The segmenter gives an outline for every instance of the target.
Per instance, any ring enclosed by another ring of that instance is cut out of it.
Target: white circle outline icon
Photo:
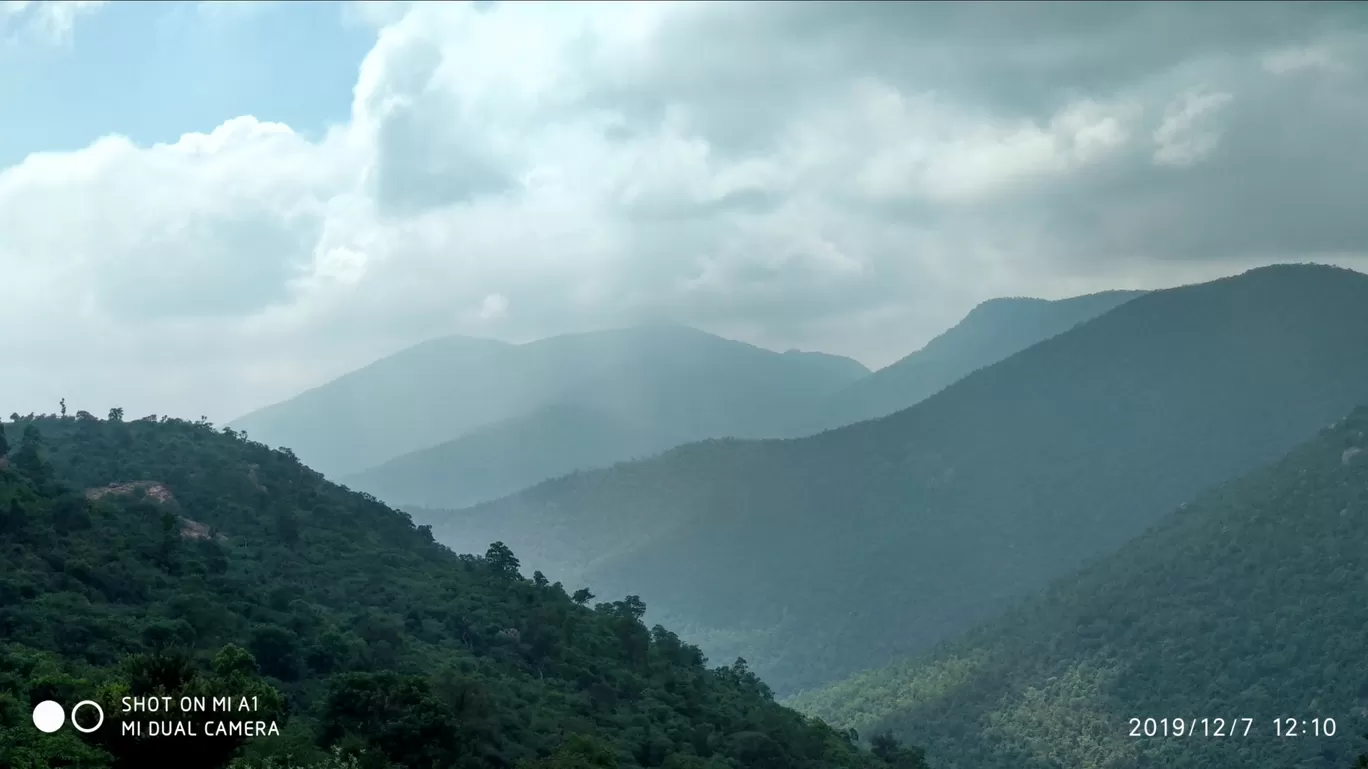
[[[78,731],[85,733],[90,733],[95,731],[102,726],[105,716],[102,707],[96,702],[89,700],[85,700],[77,703],[71,710],[71,725]],[[77,722],[76,717],[76,713],[79,708],[86,705],[89,705],[95,708],[99,714],[99,719],[94,727],[87,729],[81,727]]]
[[[34,725],[39,731],[49,734],[57,732],[64,724],[66,716],[63,707],[58,703],[52,700],[44,700],[36,705],[33,710],[32,719]]]

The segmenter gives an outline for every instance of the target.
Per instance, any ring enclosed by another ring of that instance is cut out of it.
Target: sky
[[[1058,298],[1112,288],[1156,288],[1206,280],[1274,262],[1315,261],[1368,271],[1368,7],[1361,4],[714,3],[49,3],[0,1],[0,413],[124,407],[130,417],[153,413],[226,421],[427,338],[458,333],[517,341],[665,318],[771,348],[823,349],[879,367],[914,350],[981,301],[1002,295]]]

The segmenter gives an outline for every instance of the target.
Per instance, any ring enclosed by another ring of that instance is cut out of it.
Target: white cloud
[[[1221,137],[1221,130],[1217,120],[1217,112],[1234,98],[1229,93],[1192,91],[1185,94],[1167,108],[1162,124],[1154,131],[1154,140],[1157,146],[1154,155],[1155,162],[1162,165],[1187,166],[1194,164],[1216,149]]]
[[[76,19],[81,15],[90,13],[107,4],[107,0],[3,0],[0,4],[0,34],[10,38],[12,42],[25,37],[29,37],[52,44],[64,44],[70,42]]]
[[[0,306],[0,327],[26,329],[0,339],[0,358],[16,362],[5,393],[35,405],[64,396],[83,409],[94,392],[138,412],[161,409],[225,419],[414,341],[444,333],[492,333],[519,339],[664,315],[775,346],[824,347],[879,363],[906,353],[977,301],[999,294],[1061,295],[1121,285],[1164,285],[1265,260],[1368,250],[1359,226],[1322,204],[1326,245],[1289,243],[1283,226],[1251,252],[1246,237],[1292,213],[1281,197],[1253,198],[1247,175],[1290,149],[1267,114],[1338,140],[1306,143],[1278,194],[1310,193],[1338,173],[1336,200],[1364,190],[1363,176],[1333,154],[1364,149],[1365,114],[1296,103],[1265,71],[1312,66],[1283,52],[1308,43],[1297,35],[1239,45],[1224,39],[1177,42],[1155,15],[1211,13],[1154,7],[1088,15],[1084,32],[1027,15],[1008,21],[967,4],[921,19],[925,6],[680,4],[384,3],[346,10],[376,30],[377,42],[358,72],[350,120],[314,141],[285,126],[242,116],[170,144],[142,147],[114,135],[75,152],[36,154],[0,173],[0,272],[21,289]],[[1224,200],[1254,222],[1236,227],[1211,201]]]
[[[1280,75],[1308,70],[1318,70],[1330,72],[1344,71],[1345,66],[1336,60],[1328,46],[1298,46],[1271,52],[1263,57],[1262,64],[1265,70],[1273,74]]]
[[[507,313],[509,305],[507,298],[499,294],[489,294],[481,302],[478,318],[483,321],[492,321],[501,318]]]
[[[1030,119],[994,120],[922,95],[909,95],[883,84],[862,89],[861,106],[849,114],[862,115],[869,126],[863,146],[876,151],[864,164],[861,179],[866,191],[874,197],[920,196],[935,201],[973,203],[1048,176],[1063,175],[1100,160],[1127,143],[1132,123],[1142,114],[1134,104],[1103,105],[1083,98],[1067,104],[1042,124]]]

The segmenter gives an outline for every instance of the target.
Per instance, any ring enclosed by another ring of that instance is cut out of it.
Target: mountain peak
[[[1138,291],[1108,291],[1057,300],[1048,300],[1030,297],[1004,297],[987,300],[976,306],[954,326],[931,340],[923,348],[856,382],[834,396],[822,416],[822,427],[829,428],[886,415],[914,405],[974,371],[1005,359],[1035,344],[1103,314],[1143,293]]]

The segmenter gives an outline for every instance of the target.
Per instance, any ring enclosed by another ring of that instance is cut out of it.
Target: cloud
[[[1162,165],[1177,166],[1189,166],[1199,161],[1215,149],[1220,139],[1220,129],[1214,125],[1218,111],[1234,97],[1228,93],[1207,93],[1192,91],[1185,94],[1167,109],[1162,122],[1154,133],[1154,140],[1157,146],[1154,155],[1155,162]]]
[[[488,321],[497,319],[505,315],[508,309],[509,304],[507,298],[499,294],[491,294],[486,296],[481,303],[478,315],[480,320]]]
[[[76,19],[81,15],[93,12],[106,4],[106,0],[63,0],[59,2],[52,0],[2,0],[0,4],[0,34],[12,43],[33,39],[50,44],[65,44],[70,42]]]
[[[1059,296],[1118,286],[1158,286],[1207,278],[1270,261],[1306,258],[1366,266],[1368,223],[1359,211],[1368,183],[1368,32],[1336,5],[1109,4],[653,3],[634,4],[426,3],[349,5],[343,13],[376,32],[376,43],[358,70],[350,118],[317,139],[248,115],[156,147],[109,136],[77,152],[37,154],[0,173],[0,269],[25,288],[0,308],[0,326],[34,330],[0,341],[0,355],[21,362],[12,386],[29,400],[75,394],[92,376],[133,411],[165,408],[226,418],[417,340],[453,331],[520,339],[665,315],[763,344],[822,348],[881,363],[907,353],[980,300],[1005,293]]]

